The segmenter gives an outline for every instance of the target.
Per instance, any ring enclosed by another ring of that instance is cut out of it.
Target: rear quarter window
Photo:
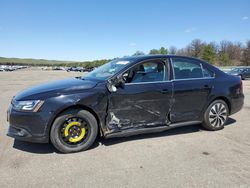
[[[203,66],[203,76],[206,78],[211,78],[215,76],[214,72]]]

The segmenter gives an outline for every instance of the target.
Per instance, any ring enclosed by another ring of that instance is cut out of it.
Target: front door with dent
[[[109,101],[107,124],[110,129],[124,129],[144,127],[149,127],[162,125],[166,123],[168,112],[169,114],[170,105],[172,97],[173,89],[172,82],[169,81],[168,66],[165,61],[157,60],[152,60],[148,61],[139,63],[124,73],[123,72],[126,82],[124,88],[120,88],[115,92],[110,94]]]

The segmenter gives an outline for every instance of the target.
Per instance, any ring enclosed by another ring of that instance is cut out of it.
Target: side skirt
[[[200,121],[189,121],[187,122],[175,123],[168,125],[164,125],[156,127],[144,128],[130,129],[117,132],[109,133],[105,135],[104,134],[104,138],[122,137],[127,137],[135,135],[151,133],[155,133],[160,132],[174,128],[184,126],[190,125],[199,124],[202,122]]]

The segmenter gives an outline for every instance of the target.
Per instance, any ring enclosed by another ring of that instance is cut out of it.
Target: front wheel
[[[50,139],[52,143],[56,149],[63,153],[69,153],[81,151],[86,150],[93,144],[97,136],[98,131],[98,127],[97,122],[94,116],[89,112],[85,110],[71,110],[65,112],[56,118],[52,126],[50,134]]]
[[[229,113],[229,109],[227,104],[222,100],[215,100],[209,105],[205,113],[204,114],[204,119],[202,125],[202,126],[208,130],[212,130],[213,131],[223,129],[225,124],[227,121]]]

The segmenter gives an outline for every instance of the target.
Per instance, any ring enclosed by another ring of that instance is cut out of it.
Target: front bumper
[[[7,133],[7,136],[20,140],[24,141],[40,143],[48,143],[48,138],[46,136],[42,137],[38,137],[34,136],[29,132],[23,128],[21,128],[15,127],[10,125]]]
[[[31,142],[43,143],[47,143],[49,142],[49,138],[47,129],[48,121],[49,114],[45,112],[35,112],[37,113],[29,112],[22,112],[16,111],[14,110],[10,107],[7,113],[7,120],[9,123],[9,128],[7,134],[7,136],[20,140]]]

